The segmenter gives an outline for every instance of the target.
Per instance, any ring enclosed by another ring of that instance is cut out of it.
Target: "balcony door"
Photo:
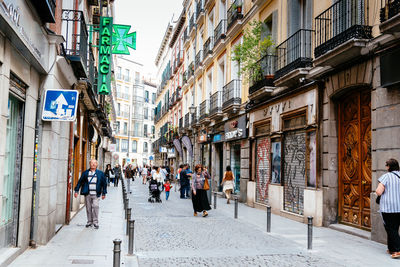
[[[226,19],[227,15],[227,1],[225,0],[220,0],[219,3],[219,15],[220,21],[224,19]]]

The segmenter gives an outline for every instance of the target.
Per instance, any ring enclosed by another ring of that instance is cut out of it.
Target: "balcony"
[[[199,0],[196,5],[196,20],[199,25],[204,22],[205,14],[204,5],[205,0]]]
[[[203,50],[202,50],[198,51],[198,52],[195,57],[195,66],[194,64],[195,72],[196,77],[198,74],[202,69],[203,54]]]
[[[189,40],[190,42],[189,33],[189,27],[185,28],[183,32],[184,36],[184,47],[187,48],[187,47],[190,43]]]
[[[210,111],[210,101],[207,99],[200,104],[199,121],[203,121],[207,119]]]
[[[297,82],[299,78],[303,77],[308,73],[308,69],[304,69],[307,68],[312,67],[312,38],[313,32],[312,30],[300,29],[286,40],[276,47],[276,55],[277,57],[276,62],[275,85],[280,86],[288,86],[292,82],[296,81]]]
[[[99,4],[99,0],[88,0],[88,4],[92,6],[98,6]]]
[[[213,57],[212,58],[213,53],[214,41],[214,37],[212,36],[210,36],[206,41],[204,44],[203,51],[203,63],[206,67],[212,61]]]
[[[175,91],[175,101],[178,102],[182,99],[183,95],[182,92],[182,88],[179,86],[178,86]]]
[[[179,131],[182,132],[183,130],[183,118],[182,116],[179,120]]]
[[[361,56],[361,49],[365,47],[368,42],[372,37],[372,27],[368,25],[367,7],[366,0],[353,1],[349,0],[340,0],[334,4],[315,18],[316,34],[316,45],[314,53],[316,58],[314,62],[315,66],[330,66],[335,67],[346,62],[351,58],[355,58]]]
[[[223,103],[222,108],[224,112],[229,112],[231,111],[235,113],[238,112],[241,104],[241,80],[237,80],[235,79],[230,82],[223,87]]]
[[[172,109],[176,102],[175,99],[175,91],[170,98],[169,101],[169,109]]]
[[[392,33],[399,32],[400,30],[400,0],[381,0],[380,21],[381,22],[380,27],[381,32],[386,33]]]
[[[223,93],[222,91],[218,91],[211,95],[210,102],[210,118],[213,119],[219,118],[223,116],[222,109],[222,105]]]
[[[214,30],[214,47],[213,49],[214,53],[218,54],[221,50],[223,47],[223,42],[226,37],[226,25],[227,21],[228,20],[224,19],[223,20],[222,19]]]
[[[187,82],[188,80],[188,74],[187,70],[183,72],[182,75],[182,90],[184,91],[186,88],[188,84]]]
[[[191,18],[190,16],[189,25],[189,36],[193,37],[195,32],[194,30],[195,28],[195,14],[192,14]]]
[[[187,72],[188,70],[188,82],[189,84],[193,83],[194,77],[194,64],[192,61],[189,65]]]
[[[62,21],[63,29],[65,29],[65,33],[66,41],[64,45],[66,56],[70,61],[75,75],[78,78],[88,78],[87,67],[88,69],[88,34],[86,22],[85,23],[83,12],[75,10],[65,10],[65,8],[62,12]]]
[[[192,127],[196,125],[197,121],[197,113],[198,109],[199,108],[195,107],[195,112],[193,114],[189,114],[191,115],[191,125]]]
[[[181,50],[178,52],[177,59],[177,65],[179,68],[182,64],[184,60],[184,54],[183,50]]]
[[[253,69],[252,69],[250,73],[249,86],[249,95],[253,95],[253,94],[257,93],[257,97],[261,97],[261,93],[264,97],[264,93],[271,93],[273,89],[274,84],[273,83],[275,71],[275,63],[277,57],[274,55],[266,55],[260,59],[255,65]]]
[[[43,23],[55,23],[55,14],[56,4],[56,0],[43,0],[39,1],[35,0],[36,1],[31,1],[32,4],[35,8],[40,18]]]
[[[234,35],[240,27],[241,23],[242,25],[241,19],[243,18],[242,9],[242,4],[243,6],[242,0],[235,0],[230,7],[227,12],[227,30],[228,34],[230,34]]]
[[[188,113],[186,113],[184,119],[184,126],[186,129],[190,126],[189,122],[190,118],[190,114]]]

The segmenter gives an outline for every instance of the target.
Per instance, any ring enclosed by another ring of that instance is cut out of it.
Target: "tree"
[[[249,23],[250,28],[245,29],[243,37],[243,43],[236,45],[231,55],[231,59],[237,62],[239,66],[239,76],[243,73],[246,79],[253,79],[262,75],[262,71],[261,64],[256,64],[260,59],[268,53],[271,53],[274,47],[274,43],[271,38],[271,36],[266,37],[268,38],[261,39],[262,29],[262,22],[255,20]]]

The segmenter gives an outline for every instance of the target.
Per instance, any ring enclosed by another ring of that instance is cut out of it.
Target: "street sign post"
[[[76,90],[49,89],[48,89],[45,92],[42,116],[42,120],[47,121],[75,121],[76,115],[76,111],[78,103],[78,98],[79,92]]]

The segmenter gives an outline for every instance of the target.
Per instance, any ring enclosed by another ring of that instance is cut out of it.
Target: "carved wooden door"
[[[363,91],[350,94],[341,99],[339,106],[339,205],[339,220],[343,223],[367,229],[371,229],[370,210],[371,176],[371,96],[370,91]]]

